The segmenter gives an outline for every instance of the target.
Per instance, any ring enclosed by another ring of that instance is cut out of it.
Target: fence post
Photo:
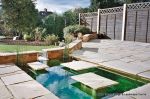
[[[79,25],[81,25],[80,21],[81,21],[80,17],[81,19],[81,13],[79,13]]]
[[[126,20],[127,10],[126,12],[127,8],[127,4],[124,4],[123,7],[123,19],[122,23],[123,21],[122,26],[122,35],[121,40],[124,41],[125,40],[125,36],[126,26]]]
[[[97,34],[100,34],[99,27],[100,29],[99,25],[100,27],[100,9],[98,9],[98,13],[97,20]]]

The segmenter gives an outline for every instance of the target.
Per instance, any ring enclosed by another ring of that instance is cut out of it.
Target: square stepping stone
[[[8,67],[0,68],[0,75],[8,74],[11,73],[16,72],[21,70],[19,67],[15,66],[10,66],[12,67]]]
[[[47,65],[40,62],[31,62],[33,63],[28,63],[28,66],[34,70],[40,70],[50,67],[48,66]]]
[[[16,74],[3,77],[1,77],[1,78],[5,84],[5,85],[9,85],[23,82],[33,80],[33,78],[31,78],[28,74],[24,73],[20,73],[22,74]]]
[[[108,79],[93,73],[86,73],[84,74],[77,75],[70,77],[73,79],[81,83],[90,87],[95,90],[104,88],[110,86],[118,84],[118,82]]]
[[[15,98],[16,99],[31,99],[42,96],[48,94],[52,94],[52,93],[42,86],[42,85],[35,81],[30,81],[22,83],[11,85],[9,85],[8,88],[11,92]]]
[[[72,69],[77,71],[91,68],[97,67],[98,65],[91,63],[83,61],[72,61],[74,62],[70,62],[61,64],[62,65],[65,67]]]

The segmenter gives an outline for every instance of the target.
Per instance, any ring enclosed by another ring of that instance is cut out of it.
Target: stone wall
[[[37,61],[38,52],[23,52],[18,55],[20,61],[22,61],[26,63],[31,62]],[[0,64],[14,63],[17,61],[17,54],[15,53],[1,53],[0,56]]]
[[[48,59],[61,59],[63,57],[64,47],[59,47],[59,48],[45,49],[42,50],[45,52],[47,52]],[[82,41],[80,40],[77,40],[73,41],[73,42],[69,44],[69,50],[71,54],[74,50],[78,50],[82,48]]]
[[[19,54],[19,61],[26,63],[30,62],[34,62],[37,61],[38,56],[39,52],[37,51],[29,51],[27,52],[23,52]],[[44,52],[46,52],[49,59],[59,59],[63,57],[64,47],[59,47],[59,48],[43,49]],[[0,53],[0,64],[15,63],[17,59],[17,54],[15,53]],[[73,42],[69,44],[69,50],[71,54],[74,50],[78,50],[82,48],[82,41],[80,40],[77,40],[73,41]]]

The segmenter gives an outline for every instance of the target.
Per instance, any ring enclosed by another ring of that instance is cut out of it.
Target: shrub
[[[53,45],[58,42],[58,38],[59,39],[57,35],[56,37],[53,33],[52,35],[47,35],[45,39],[45,42],[49,45]]]
[[[77,34],[78,33],[86,34],[90,34],[91,33],[90,29],[84,26],[80,26],[78,25],[74,32]]]
[[[65,34],[67,35],[64,35],[65,42],[67,43],[71,43],[72,42],[74,37],[70,34]]]
[[[63,31],[65,35],[68,34],[72,34],[77,35],[77,33],[88,34],[90,33],[90,29],[84,26],[80,25],[71,25],[66,27],[65,27]]]
[[[24,34],[24,40],[29,41],[33,38],[29,35],[28,34]]]
[[[49,60],[47,63],[47,65],[51,67],[52,66],[57,66],[61,64],[62,63],[58,60],[54,59],[55,60]]]

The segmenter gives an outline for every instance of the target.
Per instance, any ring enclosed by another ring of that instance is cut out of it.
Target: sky
[[[56,13],[61,13],[69,9],[81,7],[85,8],[83,7],[88,7],[90,4],[90,0],[37,0],[36,8],[40,11],[43,11],[45,7],[46,9],[47,7],[48,11],[58,12]]]

